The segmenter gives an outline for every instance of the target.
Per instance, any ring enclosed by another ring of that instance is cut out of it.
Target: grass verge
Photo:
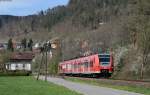
[[[72,78],[68,78],[68,77],[64,79],[74,82],[84,83],[98,86],[112,88],[122,90],[133,92],[140,93],[146,95],[150,95],[150,88],[139,87],[135,86],[124,86],[112,85],[108,83],[107,84],[96,80],[84,80],[86,79],[82,80],[84,79]]]
[[[52,83],[41,81],[42,80],[36,81],[35,78],[31,77],[20,76],[16,77],[17,76],[13,77],[0,77],[0,95],[81,95],[64,87],[56,85]]]

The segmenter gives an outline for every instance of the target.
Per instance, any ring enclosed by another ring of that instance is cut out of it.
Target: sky
[[[69,0],[0,0],[0,15],[10,15],[21,16],[25,16],[35,14],[42,10],[46,10],[46,9],[55,7],[59,5],[65,5],[67,4]]]

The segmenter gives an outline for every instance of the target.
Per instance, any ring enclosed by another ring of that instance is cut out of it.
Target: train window
[[[110,57],[103,57],[98,59],[100,59],[100,62],[110,62]]]
[[[71,67],[71,64],[68,64],[68,68],[70,71]]]
[[[84,67],[87,68],[88,68],[88,64],[90,63],[86,62],[83,64],[85,64]]]
[[[74,68],[74,64],[72,64],[71,66],[72,70]]]
[[[103,65],[108,65],[110,61],[110,55],[108,54],[101,54],[103,55],[99,55],[99,60],[102,66]]]
[[[98,56],[100,57],[98,58],[103,57],[110,57],[110,54],[99,54]]]
[[[84,67],[84,63],[81,63],[80,66],[83,67]]]
[[[108,65],[110,63],[108,62],[101,62],[102,65]]]
[[[74,64],[74,68],[76,69],[77,68],[77,64]]]
[[[91,60],[90,65],[90,67],[93,67],[93,62]]]
[[[110,58],[108,57],[102,57],[104,58],[99,58],[101,65],[108,65],[110,62]]]

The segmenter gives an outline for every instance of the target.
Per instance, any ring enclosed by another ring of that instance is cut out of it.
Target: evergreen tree
[[[7,49],[10,51],[14,51],[12,39],[11,38],[8,40],[8,44]]]
[[[28,47],[30,51],[32,51],[33,41],[31,38],[28,43]]]
[[[21,40],[21,44],[24,50],[25,51],[27,47],[27,42],[26,38],[25,38]]]

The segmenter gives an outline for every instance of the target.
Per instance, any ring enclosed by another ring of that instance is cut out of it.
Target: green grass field
[[[133,86],[120,86],[116,85],[106,84],[102,82],[99,82],[95,80],[84,80],[76,78],[66,78],[66,80],[76,82],[88,84],[99,86],[112,88],[116,89],[129,91],[139,93],[146,95],[150,95],[150,88],[139,87]]]
[[[40,81],[36,81],[35,78],[31,77],[0,77],[0,95],[81,95],[77,93],[61,86],[58,86],[54,84],[48,82]]]

